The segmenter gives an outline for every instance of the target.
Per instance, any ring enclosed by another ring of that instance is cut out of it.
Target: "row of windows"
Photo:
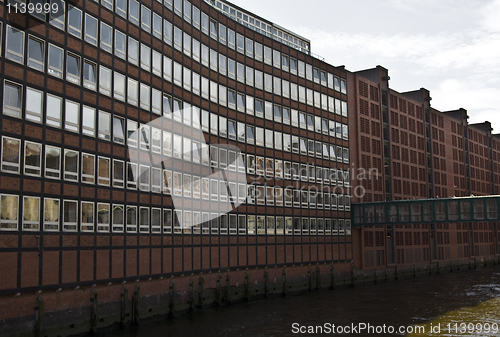
[[[288,45],[303,52],[308,53],[309,49],[309,41],[301,38],[288,31],[282,30],[253,17],[252,15],[240,12],[239,10],[234,8],[227,3],[223,3],[219,1],[204,0],[208,3],[211,4],[225,15],[228,16],[239,23],[257,32],[272,38],[286,45]],[[211,38],[213,35],[211,31]]]
[[[22,201],[21,230],[26,231],[50,231],[57,232],[61,230],[61,224],[63,232],[101,232],[126,233],[180,234],[265,235],[351,235],[351,221],[347,219],[272,216],[254,215],[224,214],[194,211],[117,204],[49,198],[0,194],[0,230],[13,231],[19,230],[19,201]]]
[[[169,96],[163,94],[163,104],[174,108],[173,115],[174,120],[202,130],[226,138],[279,150],[349,163],[349,153],[348,148],[337,146],[254,126],[239,122],[203,110],[200,117],[200,109],[178,100],[171,100]],[[68,100],[46,93],[45,101],[46,118],[45,123],[50,126],[59,128],[63,126],[68,131],[80,133],[93,137],[97,136],[102,139],[111,140],[111,132],[114,141],[123,144],[125,140],[124,135],[124,119],[115,115],[111,119],[111,114]],[[191,147],[191,139],[185,138],[183,142],[179,136],[172,136],[171,133],[144,125],[139,126],[136,121],[127,120],[127,146],[136,147],[139,142],[141,149],[161,153],[163,144],[163,154],[172,155],[172,138],[179,143],[174,145],[174,156],[181,157],[183,143]],[[22,86],[13,82],[5,81],[4,86],[4,109],[2,113],[17,117],[22,117]],[[40,91],[27,87],[25,105],[25,119],[39,123],[43,122],[44,94]],[[331,121],[327,124],[327,120],[315,116],[313,126],[319,127],[319,131],[334,133],[341,138],[347,139],[347,125]],[[308,123],[313,123],[313,116],[297,113],[296,117],[301,120],[307,118]],[[201,143],[193,141],[193,151],[198,151]],[[275,105],[274,114],[283,111],[280,106]],[[172,117],[172,112],[169,107],[167,116]],[[137,132],[140,126],[140,138]],[[323,130],[329,125],[330,129]],[[161,99],[161,92],[157,93]]]
[[[208,17],[205,13],[201,13],[197,7],[184,0],[184,11],[181,0],[177,0],[173,7],[171,1],[164,1],[165,6],[190,23],[197,29],[228,47],[257,60],[276,67],[328,87],[346,94],[346,81],[335,77],[330,73],[325,72],[311,66],[263,45],[241,35]],[[128,7],[128,20],[135,25],[140,25],[143,30],[168,43],[172,44],[172,24],[144,5],[139,6],[139,2],[135,0],[129,0]],[[82,39],[83,20],[85,24],[84,35],[87,42],[97,45],[99,21],[86,13],[84,20],[82,11],[72,5],[68,5],[68,23],[67,32]],[[244,14],[241,20],[236,20],[246,26],[266,35],[266,30],[275,34],[278,41],[296,48],[308,50],[308,44],[288,34],[258,21],[248,24]],[[127,0],[116,0],[115,12],[127,19]],[[63,30],[65,19],[63,11],[50,18],[50,23]],[[111,46],[112,34],[109,34],[109,29],[105,27],[105,33],[101,35],[101,42],[107,43],[107,47]],[[113,11],[113,0],[102,0],[100,4]],[[65,2],[60,0],[52,0],[52,4],[57,2],[64,12]],[[238,15],[242,15],[238,10]]]
[[[224,106],[281,123],[290,124],[290,117],[293,125],[333,136],[348,140],[347,125],[337,125],[337,132],[335,133],[335,122],[282,106],[248,96],[225,87],[198,75],[194,72],[192,76],[197,79],[193,84],[197,94],[200,94],[200,79],[202,86],[202,96]],[[158,114],[170,115],[172,109],[179,110],[181,105],[178,101],[172,100],[170,96],[163,94],[158,90],[117,72],[113,72],[102,65],[99,69],[100,79],[99,88],[101,93],[111,96],[113,92],[115,98],[123,101],[127,100],[128,103]],[[78,84],[82,83],[81,70],[83,66],[83,85],[87,88],[97,90],[97,65],[85,59],[81,62],[80,57],[71,53],[67,53],[67,65],[66,69],[67,79],[73,83]],[[64,59],[64,50],[49,43],[48,55],[58,55],[56,62],[49,62],[49,73],[62,76],[63,72],[62,60]],[[330,111],[338,114],[347,115],[347,109],[344,102],[328,96]],[[9,103],[14,108],[6,110],[15,116],[20,116],[18,95],[14,95]],[[43,42],[29,36],[29,46],[36,45],[37,50],[43,48]],[[171,80],[172,61],[164,55],[164,64],[168,64],[170,71],[167,77]],[[182,74],[181,65],[174,62],[174,70],[178,67],[181,84]],[[43,57],[40,62],[34,63],[43,67]],[[161,55],[158,54],[159,63],[161,69]],[[324,102],[326,103],[327,96],[323,94]],[[36,55],[42,55],[43,51],[38,51]],[[184,67],[184,72],[192,73]],[[191,83],[186,89],[191,90]],[[36,101],[36,105],[42,102]],[[328,109],[328,103],[324,108]]]
[[[334,98],[281,79],[246,66],[229,59],[204,45],[201,45],[201,62],[208,67],[210,62],[210,68],[248,85],[270,92],[326,110],[340,114],[346,115],[347,111],[346,102],[337,101],[338,107],[335,107]],[[125,60],[128,40],[128,61],[136,65],[140,62],[141,68],[151,73],[151,65],[154,74],[161,77],[162,71],[162,58],[161,53],[156,51],[132,38],[117,30],[113,33],[113,28],[101,22],[101,29],[100,48],[112,53],[112,37],[115,36],[115,54]],[[44,72],[46,57],[48,60],[48,73],[54,76],[63,77],[64,71],[64,50],[54,45],[49,43],[47,50],[47,57],[45,53],[45,42],[29,34],[27,43],[28,55],[27,65]],[[83,85],[90,89],[96,90],[97,75],[95,63],[86,60],[82,61],[78,55],[68,52],[66,56],[66,80],[80,85],[83,66]],[[7,25],[7,40],[6,57],[15,61],[24,63],[24,45],[25,33]],[[174,62],[173,65],[174,83],[199,95],[200,81],[200,75],[193,73],[191,79],[191,71]],[[174,33],[174,41],[179,38],[180,45],[174,44],[174,46],[191,57],[191,47],[193,50],[193,58],[200,63],[200,45],[198,41],[193,40],[193,48],[191,44],[191,37],[184,32],[185,45],[182,49],[182,30],[175,28]],[[165,57],[163,64],[164,68],[163,72],[166,79],[172,81],[172,61]],[[97,19],[93,19],[97,28]],[[93,18],[87,14],[86,17]],[[206,96],[208,100],[208,90]]]
[[[41,176],[43,168],[45,178],[79,182],[80,176],[82,183],[133,189],[149,192],[170,194],[176,196],[225,202],[229,200],[233,202],[272,205],[293,207],[322,208],[336,210],[350,210],[350,196],[344,196],[344,186],[349,187],[349,172],[303,164],[284,161],[285,168],[282,160],[266,158],[266,176],[272,177],[299,180],[319,183],[328,182],[341,187],[332,189],[328,186],[323,186],[319,189],[311,186],[309,191],[299,190],[288,187],[255,186],[244,183],[228,182],[215,174],[208,178],[140,164],[128,162],[103,156],[97,156],[97,162],[95,155],[38,143],[25,140],[23,149],[24,155],[21,155],[21,140],[3,136],[1,168],[3,172],[19,173],[22,161],[25,175]],[[219,154],[219,167],[236,172],[236,152],[223,149],[211,149]],[[247,155],[247,171],[264,175],[264,157],[257,156],[255,162],[253,155]],[[245,172],[245,162],[241,160],[243,167],[238,167],[238,171]],[[238,181],[246,181],[246,177]]]

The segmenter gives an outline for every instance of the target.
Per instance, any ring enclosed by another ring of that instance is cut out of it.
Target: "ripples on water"
[[[493,267],[472,271],[457,272],[436,276],[423,276],[411,279],[385,282],[374,285],[361,285],[350,288],[317,291],[296,296],[234,304],[226,307],[196,311],[172,320],[159,318],[141,321],[140,327],[98,334],[97,337],[135,337],[236,336],[250,337],[271,336],[299,336],[292,333],[292,324],[297,323],[308,326],[329,323],[345,325],[364,323],[375,325],[399,326],[419,324],[429,329],[430,325],[477,322],[500,324],[500,292],[499,275],[500,267]],[[500,336],[500,332],[455,334],[444,333],[441,328],[441,334],[413,334],[408,336]],[[352,334],[349,336],[376,336],[366,334]]]

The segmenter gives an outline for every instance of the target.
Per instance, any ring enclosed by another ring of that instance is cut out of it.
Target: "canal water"
[[[327,335],[362,336],[500,336],[500,266],[475,270],[447,273],[436,276],[419,276],[415,278],[339,289],[316,291],[299,295],[234,304],[226,307],[196,311],[171,320],[165,319],[145,320],[137,327],[98,334],[97,337],[175,337],[198,336],[203,337],[220,336],[243,337],[274,336],[304,336]]]

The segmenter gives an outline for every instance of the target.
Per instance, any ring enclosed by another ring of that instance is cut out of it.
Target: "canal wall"
[[[291,266],[283,268],[272,268],[225,271],[142,281],[74,288],[4,297],[0,299],[0,336],[7,337],[15,336],[24,337],[59,337],[83,335],[106,329],[125,328],[138,324],[143,320],[154,317],[166,319],[189,311],[209,307],[228,305],[232,303],[268,297],[283,296],[309,291],[327,289],[405,279],[422,275],[434,275],[495,265],[500,264],[500,258],[496,256],[443,262],[436,262],[411,266],[393,267],[369,270],[356,270],[353,263],[318,264]]]

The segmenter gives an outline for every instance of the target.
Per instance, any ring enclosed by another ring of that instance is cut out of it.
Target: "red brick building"
[[[498,192],[498,174],[493,173],[498,164],[498,138],[492,135],[490,123],[468,124],[467,110],[461,109],[455,111],[441,112],[430,106],[431,97],[426,88],[411,92],[399,93],[388,87],[389,78],[387,69],[379,67],[348,74],[350,92],[349,101],[349,126],[351,137],[351,164],[356,168],[368,171],[373,170],[378,173],[354,176],[353,186],[363,186],[364,193],[354,193],[353,202],[374,202],[378,201],[457,197],[475,195],[490,195]],[[405,265],[436,261],[447,261],[473,257],[491,256],[497,254],[498,248],[494,242],[496,223],[446,224],[437,223],[432,225],[422,224],[369,227],[361,229],[362,244],[358,247],[363,268],[374,268],[392,265]]]

